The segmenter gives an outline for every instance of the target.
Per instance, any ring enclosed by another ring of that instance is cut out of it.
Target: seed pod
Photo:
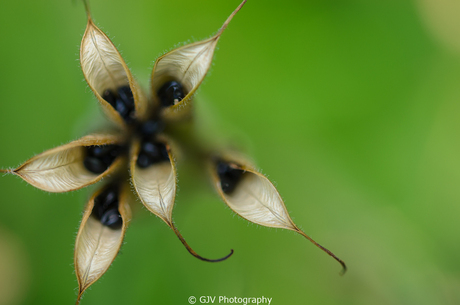
[[[214,158],[209,167],[213,180],[213,185],[226,204],[236,213],[240,216],[251,222],[268,227],[288,229],[299,233],[331,256],[341,264],[343,268],[341,274],[345,273],[346,269],[345,263],[324,247],[317,243],[296,226],[289,215],[282,199],[275,187],[266,177],[257,171],[247,162],[241,159],[236,160],[226,156],[224,157],[220,156]]]
[[[131,175],[133,184],[138,195],[145,207],[151,212],[162,219],[174,232],[189,252],[194,256],[204,261],[215,262],[225,260],[233,254],[233,249],[230,254],[222,258],[213,260],[205,258],[197,254],[186,242],[172,221],[172,213],[174,205],[176,190],[176,170],[174,158],[165,139],[156,141],[166,146],[169,158],[162,158],[155,162],[151,162],[148,166],[139,165],[138,161],[141,151],[141,140],[134,141],[131,152],[130,163]]]
[[[30,159],[11,172],[15,174],[34,186],[43,190],[51,192],[65,192],[79,189],[94,183],[106,176],[116,171],[122,165],[122,158],[118,157],[113,162],[106,170],[99,174],[89,171],[85,166],[84,161],[86,157],[86,147],[98,145],[121,144],[121,138],[108,134],[95,134],[86,136],[80,139],[67,144],[44,152]]]
[[[138,164],[138,157],[141,150],[141,141],[137,140],[132,146],[131,157],[131,171],[133,184],[139,196],[147,209],[159,217],[170,226],[172,225],[172,211],[174,203],[176,190],[176,170],[173,157],[168,150],[169,159],[162,162],[151,163],[149,166],[141,167]]]
[[[126,229],[131,219],[131,211],[129,206],[128,199],[130,193],[129,186],[125,183],[113,183],[105,186],[92,195],[86,207],[80,227],[77,235],[74,254],[74,264],[79,285],[79,289],[77,305],[84,291],[104,274],[110,266],[117,255],[122,244]]]
[[[177,102],[172,101],[171,106],[164,109],[163,114],[164,118],[168,120],[178,120],[188,116],[191,104],[190,100],[193,95],[205,77],[211,65],[215,48],[220,37],[234,16],[242,7],[247,0],[244,0],[228,18],[218,32],[211,38],[175,49],[158,58],[155,63],[151,79],[151,88],[152,94],[157,105],[164,104],[163,99],[165,86],[174,82],[178,83],[185,96]],[[171,97],[174,92],[170,92]]]
[[[104,112],[113,120],[121,126],[136,118],[145,118],[147,114],[148,108],[147,100],[132,75],[129,69],[114,45],[110,40],[92,21],[88,8],[87,9],[88,23],[81,43],[80,54],[80,61],[84,76],[88,84],[103,107]],[[135,111],[126,113],[121,112],[127,105],[121,103],[122,99],[117,99],[120,88],[126,88],[128,85],[134,99]],[[110,102],[113,98],[113,103]]]

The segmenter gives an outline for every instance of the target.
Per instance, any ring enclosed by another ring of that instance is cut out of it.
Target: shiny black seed
[[[159,146],[151,142],[146,141],[144,142],[143,142],[141,150],[148,156],[153,159],[158,159],[161,157],[161,153],[160,148]]]
[[[115,109],[125,120],[129,112],[129,110],[127,106],[122,99],[117,99],[115,103]]]
[[[120,213],[119,214],[118,208],[112,208],[108,210],[102,215],[102,216],[100,220],[102,224],[109,227],[113,229],[117,229],[121,228],[123,222]]]
[[[105,90],[102,96],[121,116],[127,123],[131,123],[134,119],[134,110],[135,112],[134,98],[131,90],[129,86],[124,86],[117,89],[116,93],[110,90]]]
[[[118,196],[115,188],[114,188],[107,190],[104,194],[104,205],[107,207],[117,203],[118,199]]]
[[[118,205],[118,191],[115,187],[111,187],[103,192],[99,196],[95,198],[95,205],[93,209],[93,213],[95,213],[96,218],[100,220],[105,212],[112,207],[117,207]]]
[[[102,160],[96,157],[90,156],[86,156],[83,162],[86,169],[93,173],[98,174],[100,174],[104,172],[108,167]]]
[[[118,189],[114,186],[107,189],[98,196],[95,199],[92,215],[97,219],[104,225],[109,227],[112,229],[118,229],[122,227],[123,222],[120,214],[118,210],[119,201],[118,200]]]
[[[88,155],[90,155],[96,157],[100,157],[104,156],[108,154],[113,150],[116,145],[99,145],[95,146],[90,146],[86,149],[88,149]]]
[[[235,168],[230,166],[229,164],[222,161],[219,161],[217,165],[217,173],[219,177],[221,184],[222,191],[227,194],[231,194],[235,189],[239,181],[241,180],[242,176],[245,172],[244,170]]]
[[[183,87],[179,82],[175,81],[171,81],[166,83],[160,88],[158,92],[158,96],[161,102],[162,106],[166,107],[174,105],[180,102],[185,96],[184,92]]]
[[[141,168],[146,168],[150,166],[153,162],[152,162],[151,158],[148,157],[145,153],[141,152],[142,153],[139,153],[137,161],[137,165]]]
[[[139,128],[139,132],[142,136],[146,137],[151,136],[156,133],[162,132],[164,128],[164,124],[160,121],[151,120],[142,124]]]
[[[120,146],[109,144],[111,145],[90,146],[86,147],[86,156],[84,160],[84,164],[87,169],[92,172],[98,174],[102,173],[112,164],[116,157],[120,154],[122,150]]]
[[[118,89],[118,94],[121,99],[128,108],[134,108],[134,99],[133,94],[129,86],[123,86]]]
[[[141,147],[139,155],[137,161],[138,167],[145,168],[153,164],[169,160],[168,152],[166,146],[162,143],[157,143],[149,141],[142,141]]]

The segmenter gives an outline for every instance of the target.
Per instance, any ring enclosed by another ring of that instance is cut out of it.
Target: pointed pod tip
[[[91,22],[91,16],[89,6],[88,0],[82,0],[84,5],[86,14],[89,22],[90,20]]]
[[[236,14],[244,5],[247,1],[248,0],[244,0],[232,13],[227,19],[222,26],[218,32],[216,36],[217,37],[219,37],[227,27],[230,22]]]

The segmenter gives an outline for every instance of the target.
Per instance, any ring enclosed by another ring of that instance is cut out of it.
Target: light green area
[[[340,265],[296,233],[251,225],[233,214],[205,183],[183,165],[179,172],[179,189],[174,216],[177,226],[193,248],[205,257],[220,257],[233,248],[236,254],[226,262],[215,264],[201,262],[189,255],[165,223],[139,207],[128,231],[122,251],[106,275],[85,294],[81,304],[188,304],[188,296],[271,297],[273,305],[294,304],[418,304],[460,304],[460,136],[460,57],[440,44],[425,22],[416,1],[291,1],[249,0],[222,36],[211,72],[200,89],[196,101],[221,129],[240,137],[264,173],[275,182],[295,223],[346,262],[350,271],[343,277],[339,277]],[[87,21],[80,1],[48,1],[8,1],[2,4],[0,63],[1,118],[0,123],[0,167],[15,167],[35,154],[81,136],[99,109],[83,78],[78,61],[79,44]],[[8,304],[74,304],[77,283],[73,270],[73,244],[88,190],[67,194],[46,194],[11,176],[1,177],[0,240],[15,240],[15,260],[4,254],[13,246],[0,244],[0,266],[10,266],[18,282],[20,297]],[[210,37],[237,5],[238,1],[92,0],[91,4],[94,20],[110,36],[141,83],[147,85],[154,59],[177,43]]]

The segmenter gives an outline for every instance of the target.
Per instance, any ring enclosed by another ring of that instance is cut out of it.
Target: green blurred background
[[[340,265],[296,233],[253,225],[234,215],[208,186],[182,167],[174,218],[185,239],[204,257],[221,257],[232,247],[236,252],[230,260],[217,264],[202,263],[188,254],[170,229],[161,221],[140,207],[127,233],[121,253],[104,277],[86,292],[81,304],[188,304],[188,296],[272,297],[272,304],[460,304],[460,137],[460,4],[455,0],[381,1],[357,0],[296,1],[250,0],[222,35],[212,68],[197,97],[197,106],[214,115],[214,123],[241,138],[262,170],[276,184],[294,221],[307,233],[348,263],[349,271],[343,278],[338,275]],[[0,65],[1,116],[0,167],[15,167],[35,154],[67,142],[87,132],[98,106],[83,78],[78,61],[79,44],[87,21],[80,1],[21,1],[2,2]],[[68,194],[49,194],[33,188],[18,178],[8,175],[0,179],[0,304],[74,304],[77,284],[73,268],[73,246],[88,189]],[[146,86],[155,58],[181,41],[204,39],[216,31],[237,5],[237,1],[135,0],[91,0],[92,14],[97,24],[115,41],[136,77]]]

